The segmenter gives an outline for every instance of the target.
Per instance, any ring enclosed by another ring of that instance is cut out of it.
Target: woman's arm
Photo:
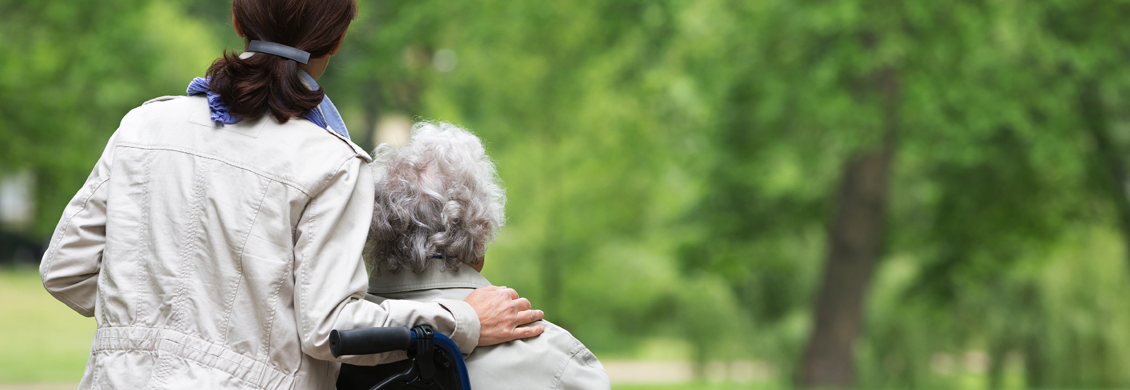
[[[303,352],[322,360],[346,361],[356,364],[376,364],[398,358],[391,354],[341,359],[333,358],[329,350],[329,335],[331,330],[379,326],[413,326],[419,324],[431,324],[437,331],[450,336],[462,350],[469,353],[479,342],[480,321],[472,306],[462,301],[452,300],[432,302],[387,301],[379,305],[362,299],[369,285],[361,255],[373,209],[373,184],[369,167],[359,158],[351,158],[329,179],[324,189],[309,202],[298,224],[296,235],[294,271],[295,288],[293,297]]]
[[[40,273],[44,288],[56,298],[84,316],[90,317],[94,316],[98,277],[100,270],[105,241],[107,190],[116,132],[111,138],[92,172],[82,187],[64,209],[62,217],[53,234],[50,245],[41,262]]]

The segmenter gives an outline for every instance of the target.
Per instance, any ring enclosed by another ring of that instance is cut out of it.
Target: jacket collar
[[[377,295],[436,289],[461,288],[473,289],[490,286],[490,282],[478,272],[463,263],[457,270],[448,270],[439,262],[432,262],[422,273],[416,273],[408,270],[392,273],[375,268],[370,276],[368,293]]]

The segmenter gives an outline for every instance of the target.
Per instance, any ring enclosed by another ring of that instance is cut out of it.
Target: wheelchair
[[[349,330],[332,330],[330,337],[330,346],[333,356],[374,354],[402,350],[407,351],[408,360],[375,366],[357,366],[343,363],[336,385],[338,390],[471,390],[466,364],[461,352],[452,340],[442,334],[434,332],[428,324],[412,327],[380,327]]]

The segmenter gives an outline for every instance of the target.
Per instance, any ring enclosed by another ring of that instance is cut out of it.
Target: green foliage
[[[0,135],[0,174],[31,168],[37,179],[37,206],[34,235],[47,238],[60,217],[60,212],[89,173],[118,122],[129,110],[154,97],[182,94],[192,77],[201,73],[215,56],[215,45],[211,34],[197,22],[183,17],[183,11],[174,3],[144,0],[43,2],[4,0],[0,2],[0,30],[5,38],[0,54]]]
[[[844,160],[881,142],[885,120],[898,126],[884,256],[871,291],[857,357],[864,386],[879,388],[966,388],[967,375],[940,373],[934,360],[981,351],[990,363],[981,388],[1017,386],[1127,386],[1130,314],[1119,299],[1130,285],[1125,236],[1116,234],[1120,179],[1108,184],[1109,162],[1098,158],[1093,128],[1108,132],[1115,157],[1124,158],[1130,144],[1130,95],[1128,2],[1095,0],[1017,1],[697,0],[423,2],[366,0],[322,83],[338,104],[359,144],[372,148],[374,126],[382,118],[398,115],[463,124],[484,139],[509,192],[508,223],[488,257],[485,273],[495,283],[514,287],[599,353],[627,356],[655,338],[681,338],[692,346],[688,360],[754,358],[772,361],[785,381],[792,376],[811,327],[812,308]],[[39,179],[36,235],[47,237],[65,203],[83,180],[121,115],[149,98],[178,93],[227,47],[242,45],[229,29],[229,1],[139,0],[44,2],[0,1],[0,174],[31,168]],[[883,71],[897,79],[897,107],[889,111],[875,85]],[[440,50],[454,54],[454,67],[437,67]]]
[[[1126,333],[1117,325],[1129,320],[1130,310],[1121,298],[1130,287],[1119,236],[1108,229],[1093,229],[1069,234],[1036,261],[1027,261],[987,278],[971,278],[960,282],[946,298],[946,304],[920,298],[914,291],[919,280],[933,271],[926,265],[907,257],[891,258],[877,280],[869,314],[868,332],[861,357],[865,364],[865,376],[873,386],[887,388],[955,388],[964,380],[961,372],[969,372],[968,352],[985,354],[988,372],[978,380],[982,388],[1004,388],[1010,375],[1020,377],[1020,382],[1033,387],[1118,387],[1130,380],[1122,366],[1130,357],[1125,355],[1130,348]],[[951,368],[939,371],[939,360],[947,360]],[[1009,358],[1020,359],[1009,368]]]

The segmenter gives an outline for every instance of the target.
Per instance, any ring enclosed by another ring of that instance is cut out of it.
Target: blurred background
[[[617,389],[663,388],[1074,389],[1130,387],[1130,30],[1130,2],[1111,0],[655,0],[481,1],[359,0],[361,14],[321,82],[344,115],[355,142],[370,150],[379,142],[402,143],[413,120],[445,120],[472,130],[484,140],[508,190],[508,222],[490,252],[484,272],[492,282],[515,288],[590,347],[608,368]],[[81,376],[95,324],[56,302],[42,289],[35,268],[64,206],[85,179],[122,115],[152,97],[180,94],[225,49],[243,50],[232,30],[228,0],[0,0],[0,339],[0,386],[72,388]]]

